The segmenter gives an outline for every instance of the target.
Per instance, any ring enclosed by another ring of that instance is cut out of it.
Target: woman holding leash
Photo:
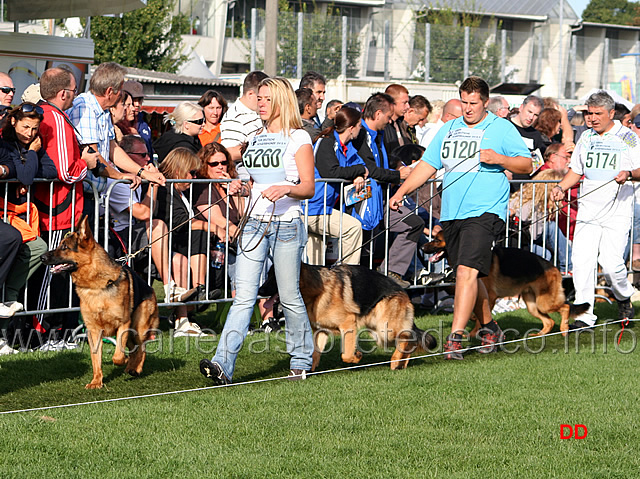
[[[287,349],[291,357],[289,378],[303,379],[312,366],[313,340],[306,309],[299,288],[299,280],[301,257],[307,237],[301,214],[300,201],[312,197],[315,191],[313,153],[309,136],[303,129],[294,91],[287,80],[280,78],[266,78],[260,83],[257,96],[259,114],[265,126],[249,143],[242,159],[251,176],[248,187],[235,180],[229,187],[229,195],[241,191],[249,194],[248,220],[239,238],[236,268],[236,295],[222,332],[213,360],[203,359],[200,363],[200,372],[218,385],[231,383],[236,359],[248,330],[253,309],[256,302],[261,275],[268,253],[272,253],[280,298],[286,321]]]

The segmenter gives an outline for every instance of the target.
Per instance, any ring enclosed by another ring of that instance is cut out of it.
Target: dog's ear
[[[81,241],[85,241],[92,240],[93,238],[91,230],[89,226],[89,218],[85,214],[82,218],[78,224],[77,229],[78,236]]]

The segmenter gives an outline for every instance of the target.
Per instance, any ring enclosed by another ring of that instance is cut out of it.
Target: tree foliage
[[[149,0],[146,7],[123,14],[121,18],[115,17],[91,17],[91,36],[95,45],[94,59],[96,63],[114,61],[124,66],[175,73],[187,58],[182,52],[182,34],[189,32],[189,20],[183,13],[173,17],[172,13],[176,0]]]
[[[459,7],[455,11],[448,7],[441,7],[435,9],[418,13],[415,40],[415,50],[424,51],[425,47],[425,31],[424,24],[431,23],[430,46],[430,80],[434,82],[454,83],[463,79],[464,71],[464,35],[465,27],[470,27],[469,50],[469,73],[483,78],[491,85],[499,83],[501,74],[501,45],[494,40],[490,39],[490,31],[479,29],[483,17],[478,14],[470,13]],[[418,67],[416,73],[417,78],[421,78],[425,67],[422,63],[422,68]],[[477,11],[477,8],[468,8],[469,11]],[[511,72],[507,77],[515,73]]]
[[[629,25],[640,25],[640,4],[626,0],[591,0],[584,10],[582,15],[583,21],[608,24]]]
[[[313,3],[313,12],[307,12],[306,4],[302,4],[302,13],[312,13],[305,16],[303,28],[302,63],[303,73],[309,70],[317,71],[328,78],[335,78],[341,74],[342,48],[342,18],[331,4],[325,9],[320,8]],[[278,44],[277,61],[278,75],[293,78],[297,77],[298,25],[298,17],[287,0],[279,0],[278,31]],[[358,33],[347,32],[347,76],[354,76],[358,71],[357,62],[360,53],[360,46]],[[258,61],[258,67],[262,68],[263,60],[261,57]]]

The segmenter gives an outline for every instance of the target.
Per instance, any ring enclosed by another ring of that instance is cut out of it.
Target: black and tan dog
[[[542,321],[543,327],[539,334],[543,335],[549,333],[553,328],[555,323],[548,313],[560,312],[561,318],[560,331],[567,332],[569,319],[588,311],[589,304],[573,305],[566,302],[561,273],[552,263],[537,255],[522,249],[494,246],[493,251],[492,262],[488,276],[481,278],[487,290],[489,301],[489,309],[492,310],[498,298],[507,297],[521,296],[527,306],[529,313]],[[434,254],[430,261],[438,261],[446,255],[446,243],[443,232],[439,232],[433,240],[425,244],[422,248],[425,253]],[[470,334],[473,338],[480,327],[477,320],[476,325]]]
[[[367,328],[379,345],[396,345],[392,357],[391,369],[403,369],[407,367],[410,354],[417,350],[433,350],[436,346],[436,340],[429,334],[417,328],[414,322],[414,309],[406,292],[393,280],[379,273],[362,266],[341,265],[333,268],[314,266],[302,263],[300,275],[300,289],[314,334],[313,370],[315,370],[328,340],[328,335],[340,333],[342,340],[342,361],[349,363],[358,363],[363,355],[357,349],[357,335],[360,328]],[[259,290],[260,295],[271,296],[277,293],[277,286],[273,266],[266,281]]]
[[[121,267],[110,258],[102,246],[95,241],[88,225],[88,220],[85,216],[79,223],[76,231],[67,235],[57,248],[42,255],[42,261],[51,267],[51,274],[70,272],[73,283],[80,300],[80,309],[87,331],[87,335],[90,347],[93,373],[92,381],[86,385],[87,389],[101,388],[103,377],[101,365],[103,337],[116,334],[117,346],[113,356],[113,363],[117,365],[127,365],[125,371],[134,376],[140,376],[146,356],[144,342],[150,338],[159,323],[157,302],[153,289],[128,268]],[[130,350],[128,361],[125,354],[125,344]]]

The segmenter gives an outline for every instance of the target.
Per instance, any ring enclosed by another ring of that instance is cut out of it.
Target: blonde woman
[[[167,155],[174,149],[180,147],[189,149],[194,153],[198,153],[202,146],[198,137],[202,131],[205,120],[203,109],[199,104],[192,102],[187,101],[179,103],[173,112],[166,114],[163,121],[171,127],[159,138],[153,144],[154,151],[158,154],[158,161],[162,162]]]
[[[201,373],[216,384],[227,384],[232,381],[237,354],[247,333],[263,270],[268,254],[272,254],[280,298],[286,321],[287,350],[291,356],[289,379],[304,379],[312,364],[313,341],[306,309],[299,290],[299,280],[301,257],[307,239],[299,201],[313,197],[315,191],[314,176],[314,159],[310,137],[303,129],[295,94],[288,81],[281,78],[267,78],[260,82],[257,96],[258,112],[265,125],[250,141],[243,157],[244,165],[252,177],[248,185],[233,181],[228,188],[230,195],[240,191],[250,195],[248,210],[249,218],[239,238],[236,265],[236,295],[226,321],[213,360],[203,359],[200,364]]]

